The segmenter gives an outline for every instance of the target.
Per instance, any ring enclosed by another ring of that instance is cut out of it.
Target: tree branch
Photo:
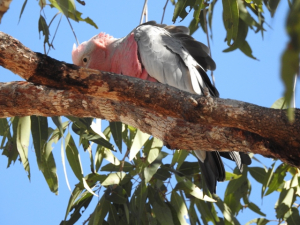
[[[158,83],[149,82],[130,77],[95,70],[80,68],[74,65],[61,62],[41,54],[33,52],[24,46],[17,40],[4,33],[0,33],[0,65],[19,75],[32,83],[46,86],[38,86],[25,82],[15,82],[1,85],[0,117],[34,115],[52,116],[57,115],[71,115],[81,117],[94,117],[103,118],[112,121],[121,121],[136,127],[162,140],[170,148],[197,150],[240,151],[257,153],[270,157],[279,158],[284,161],[300,168],[300,110],[295,109],[295,124],[290,124],[287,119],[285,111],[266,108],[243,102],[195,95]]]

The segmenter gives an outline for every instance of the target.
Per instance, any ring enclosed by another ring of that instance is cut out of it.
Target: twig
[[[130,149],[127,149],[127,150],[122,160],[121,159],[121,164],[119,170],[119,172],[122,172],[124,167],[125,158],[129,155],[130,151]]]
[[[212,57],[211,49],[210,44],[208,32],[208,29],[206,17],[206,9],[203,9],[204,17],[205,29],[207,40],[208,47],[210,52],[208,53],[210,53],[210,57]],[[215,81],[213,73],[213,71],[211,71],[211,76],[213,85],[215,88]]]
[[[88,222],[89,222],[90,219],[92,215],[91,213],[88,218],[83,222],[83,225],[84,225]]]
[[[73,33],[76,40],[78,47],[79,45],[79,43],[73,28],[68,17],[66,17],[69,24]]]
[[[163,21],[166,9],[167,5],[169,1],[170,0],[167,0],[164,7],[163,8],[163,13],[161,21],[161,25],[163,22]]]
[[[61,17],[57,26],[52,40],[48,49],[48,51],[46,55],[48,55],[51,48],[49,47],[53,46],[53,42],[55,38],[56,34],[58,30],[58,28],[60,24],[62,18],[62,14]],[[50,25],[52,21],[51,21],[49,25],[50,28]],[[58,15],[57,13],[55,16],[55,18],[57,14]]]
[[[146,23],[148,18],[147,17],[147,4],[148,0],[145,0],[142,12],[140,22],[140,24],[142,24],[144,16],[145,14],[146,16],[146,21],[145,21]]]

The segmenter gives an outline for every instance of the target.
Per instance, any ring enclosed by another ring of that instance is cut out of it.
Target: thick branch
[[[264,155],[276,157],[299,167],[300,163],[300,155],[299,151],[300,143],[300,111],[296,109],[295,124],[290,124],[286,118],[285,111],[265,108],[251,104],[233,100],[218,99],[190,94],[162,84],[148,82],[129,77],[82,68],[69,64],[63,63],[38,53],[33,52],[23,46],[20,42],[5,34],[0,32],[0,64],[29,81],[58,89],[69,90],[63,96],[67,93],[74,95],[71,99],[85,101],[88,108],[94,100],[99,112],[91,114],[92,110],[80,105],[85,109],[76,116],[94,116],[116,121],[117,120],[130,124],[161,139],[171,148],[216,150],[223,151],[233,150],[240,151],[250,151]],[[76,115],[69,109],[62,111],[62,115]],[[112,115],[103,113],[109,105]],[[36,114],[28,110],[24,115]],[[39,111],[42,115],[52,115]],[[234,141],[230,142],[232,136]],[[206,143],[202,142],[206,138]]]

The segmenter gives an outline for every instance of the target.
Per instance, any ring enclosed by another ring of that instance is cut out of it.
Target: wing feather
[[[198,94],[202,94],[202,89],[205,85],[201,76],[197,68],[201,67],[189,53],[180,40],[172,37],[170,33],[164,29],[156,26],[148,25],[143,25],[138,27],[134,32],[135,38],[138,44],[140,57],[143,65],[149,74],[160,82],[170,85],[185,91]]]

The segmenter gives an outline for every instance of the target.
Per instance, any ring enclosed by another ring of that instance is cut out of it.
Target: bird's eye
[[[89,61],[89,57],[88,56],[84,56],[82,59],[83,66],[84,64],[85,66],[88,62]]]
[[[85,63],[88,61],[86,57],[84,57],[83,60],[84,64]]]

